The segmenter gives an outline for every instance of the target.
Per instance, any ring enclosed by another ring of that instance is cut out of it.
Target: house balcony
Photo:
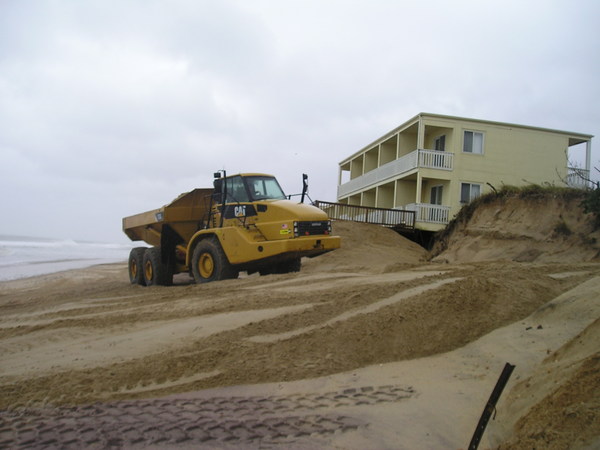
[[[337,195],[338,199],[342,198],[388,180],[392,180],[415,169],[422,168],[445,170],[449,171],[453,170],[453,153],[433,150],[419,149],[392,161],[338,186],[338,190]]]
[[[406,210],[415,212],[415,222],[421,222],[428,223],[445,225],[449,223],[450,206],[446,206],[422,203],[414,203],[405,206]]]
[[[591,187],[590,176],[590,171],[585,169],[568,167],[567,172],[567,178],[566,182],[569,187],[575,188],[586,189]]]

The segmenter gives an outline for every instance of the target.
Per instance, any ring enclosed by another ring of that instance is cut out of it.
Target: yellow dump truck
[[[123,231],[133,241],[144,241],[153,247],[138,247],[131,250],[128,268],[131,283],[143,285],[172,285],[174,274],[188,272],[197,283],[201,283],[238,277],[240,272],[267,274],[300,271],[302,257],[313,257],[340,247],[341,237],[331,235],[331,223],[326,213],[316,207],[303,203],[307,187],[305,174],[301,202],[295,202],[285,195],[275,177],[267,174],[241,174],[230,176],[217,172],[212,188],[198,189],[185,193],[161,208],[132,216],[123,219]]]

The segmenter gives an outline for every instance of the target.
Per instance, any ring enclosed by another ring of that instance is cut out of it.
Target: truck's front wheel
[[[150,286],[155,285],[171,285],[173,275],[169,268],[168,264],[162,263],[161,252],[161,247],[153,247],[145,250],[143,261],[143,274],[146,285]]]
[[[194,248],[192,263],[192,272],[196,283],[203,283],[231,278],[237,278],[238,272],[233,269],[228,260],[219,243],[213,238],[208,238],[203,240]]]

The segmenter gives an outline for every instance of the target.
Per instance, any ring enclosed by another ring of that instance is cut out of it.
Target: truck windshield
[[[253,201],[269,199],[285,199],[286,197],[283,191],[277,181],[274,177],[258,176],[248,176],[243,178]]]
[[[228,194],[227,203],[235,203],[248,202],[249,200],[248,195],[244,186],[241,176],[235,176],[227,179],[227,184]]]

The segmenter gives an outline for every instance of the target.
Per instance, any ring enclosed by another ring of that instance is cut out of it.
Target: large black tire
[[[195,247],[192,258],[192,273],[196,283],[202,283],[233,278],[237,278],[239,272],[232,267],[227,258],[219,242],[214,238],[207,238],[200,241]]]
[[[138,247],[131,250],[129,257],[128,265],[128,269],[129,277],[131,284],[136,284],[144,286],[146,285],[143,272],[143,262],[144,252],[146,251],[146,247]]]
[[[146,286],[159,285],[167,286],[172,285],[173,273],[168,265],[162,262],[161,253],[161,247],[153,247],[145,250],[143,260],[143,273]]]

